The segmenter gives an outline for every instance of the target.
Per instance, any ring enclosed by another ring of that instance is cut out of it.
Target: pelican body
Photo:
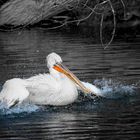
[[[35,104],[44,105],[53,105],[58,106],[67,105],[73,103],[78,97],[78,90],[82,90],[85,93],[92,93],[95,95],[100,94],[100,90],[94,86],[89,85],[87,89],[87,82],[86,84],[82,82],[67,68],[63,65],[62,66],[62,61],[61,57],[57,54],[56,53],[52,53],[48,55],[46,59],[49,72],[48,74],[41,74],[31,77],[27,79],[14,78],[6,81],[0,94],[0,101],[5,103],[6,104],[8,108],[13,107],[14,105],[22,103],[23,101],[27,101]]]

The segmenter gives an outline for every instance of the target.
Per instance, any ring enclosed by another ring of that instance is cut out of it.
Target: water
[[[140,82],[140,38],[139,34],[134,37],[130,34],[126,35],[117,35],[113,43],[109,49],[104,50],[102,46],[100,45],[97,31],[85,30],[78,29],[57,31],[47,31],[40,29],[33,29],[29,30],[26,30],[10,32],[0,32],[0,89],[3,83],[8,79],[15,77],[26,78],[41,73],[48,72],[45,61],[46,55],[52,52],[58,53],[63,59],[66,66],[70,69],[82,80],[96,85],[101,88],[106,98],[97,98],[93,99],[79,94],[79,99],[74,103],[70,105],[62,107],[43,106],[39,106],[28,104],[24,104],[9,110],[4,109],[2,105],[0,107],[0,139],[6,140],[9,139],[26,139],[24,140],[33,139],[68,139],[72,140],[81,139],[139,139],[140,123],[140,88],[139,90]]]

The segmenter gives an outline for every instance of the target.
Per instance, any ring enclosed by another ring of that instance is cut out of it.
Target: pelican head
[[[46,59],[47,59],[47,66],[49,69],[54,67],[54,65],[62,63],[62,61],[61,57],[57,54],[53,52],[54,53],[49,54]]]
[[[61,58],[58,54],[57,54],[53,52],[54,53],[49,54],[46,59],[47,59],[47,65],[49,69],[50,73],[56,74],[56,72],[59,73],[64,74],[66,76],[77,85],[82,89],[80,90],[84,90],[82,91],[86,93],[91,93],[91,91],[84,86],[81,82],[68,68],[61,63],[63,62]]]

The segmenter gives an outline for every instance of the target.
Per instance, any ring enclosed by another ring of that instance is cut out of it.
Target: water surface
[[[77,29],[57,31],[48,31],[40,29],[25,30],[20,31],[8,32],[0,32],[0,88],[7,79],[16,77],[21,78],[27,78],[36,74],[48,72],[45,60],[46,56],[47,55],[52,52],[56,52],[63,58],[65,65],[75,73],[81,80],[96,84],[98,86],[107,94],[109,98],[99,98],[93,99],[80,95],[78,100],[71,105],[63,107],[59,107],[45,106],[45,107],[33,105],[24,105],[8,110],[3,109],[1,105],[0,110],[0,139],[28,139],[71,139],[115,139],[132,139],[139,138],[140,124],[140,98],[139,94],[140,92],[139,88],[140,84],[140,36],[138,35],[132,37],[131,34],[125,36],[116,35],[115,39],[109,49],[103,49],[96,35],[96,31],[89,33],[89,31]]]

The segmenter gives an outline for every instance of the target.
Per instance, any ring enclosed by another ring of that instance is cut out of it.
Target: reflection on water
[[[40,73],[48,72],[45,61],[46,55],[52,52],[55,52],[61,55],[66,65],[83,81],[93,82],[103,88],[111,89],[111,93],[119,93],[123,92],[129,93],[133,93],[133,87],[139,88],[140,82],[139,83],[140,75],[140,52],[139,43],[140,35],[133,39],[129,37],[125,40],[120,38],[116,39],[109,49],[104,50],[98,41],[84,33],[85,31],[81,32],[80,30],[66,31],[48,31],[37,29],[30,30],[27,30],[11,32],[0,32],[0,84],[4,83],[4,81],[10,78],[16,77],[25,78]],[[84,139],[89,138],[93,139],[106,138],[124,138],[128,139],[133,138],[138,138],[140,119],[140,105],[139,103],[140,99],[139,95],[134,95],[130,97],[115,99],[102,99],[92,100],[86,99],[82,101],[80,100],[70,106],[62,107],[47,107],[25,106],[21,109],[11,110],[5,115],[3,114],[4,110],[0,111],[0,139],[42,139]],[[22,113],[15,114],[21,111]]]

